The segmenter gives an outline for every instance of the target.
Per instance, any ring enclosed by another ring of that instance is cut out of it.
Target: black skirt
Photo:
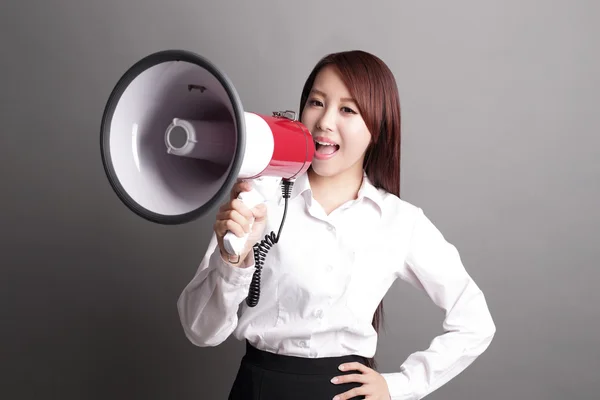
[[[329,381],[335,376],[356,373],[358,371],[339,371],[338,366],[343,363],[354,362],[367,363],[364,357],[352,355],[339,357],[317,358],[306,358],[275,354],[257,349],[246,342],[246,353],[243,358],[228,399],[233,400],[331,400],[334,396],[345,392],[362,384],[358,383],[333,384]],[[364,399],[363,395],[351,399]]]

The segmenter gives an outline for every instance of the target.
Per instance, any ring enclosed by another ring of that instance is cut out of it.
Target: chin
[[[316,175],[324,177],[331,177],[339,175],[343,173],[348,173],[353,174],[353,171],[362,176],[363,170],[363,163],[364,159],[362,157],[354,162],[348,162],[348,159],[341,158],[336,160],[321,160],[313,159],[311,168]]]
[[[329,177],[334,176],[340,173],[340,168],[335,166],[336,165],[327,165],[327,163],[323,163],[319,161],[313,161],[311,167],[314,173],[317,175],[325,177]]]

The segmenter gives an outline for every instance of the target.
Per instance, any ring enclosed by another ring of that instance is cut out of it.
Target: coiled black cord
[[[256,268],[251,281],[249,292],[246,302],[249,307],[253,307],[258,304],[260,296],[260,292],[261,274],[265,259],[268,252],[274,244],[278,243],[284,223],[286,218],[288,206],[288,200],[291,194],[294,181],[292,180],[282,179],[282,192],[285,204],[284,207],[284,212],[277,236],[273,231],[266,235],[263,240],[253,246],[255,265]]]

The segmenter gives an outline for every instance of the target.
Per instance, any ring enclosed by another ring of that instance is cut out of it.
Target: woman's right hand
[[[266,208],[265,204],[260,204],[250,210],[242,201],[237,198],[242,191],[250,191],[252,186],[251,182],[239,180],[232,188],[229,201],[221,206],[217,214],[214,229],[222,258],[230,264],[239,267],[244,267],[246,259],[252,250],[254,244],[258,242],[264,231],[266,224]],[[236,256],[228,254],[223,243],[223,238],[229,230],[238,237],[242,237],[246,233],[250,232],[247,241],[238,261]],[[253,222],[251,232],[250,230],[250,222]]]

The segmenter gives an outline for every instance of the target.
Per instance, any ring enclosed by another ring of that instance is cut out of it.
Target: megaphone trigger
[[[229,231],[226,234],[223,239],[223,243],[226,251],[232,255],[240,255],[243,251],[250,233],[245,234],[243,237],[239,237]],[[241,200],[247,207],[251,209],[265,201],[264,198],[254,187],[249,191],[245,191],[240,193],[237,198]],[[252,229],[252,221],[250,224],[250,232]]]

